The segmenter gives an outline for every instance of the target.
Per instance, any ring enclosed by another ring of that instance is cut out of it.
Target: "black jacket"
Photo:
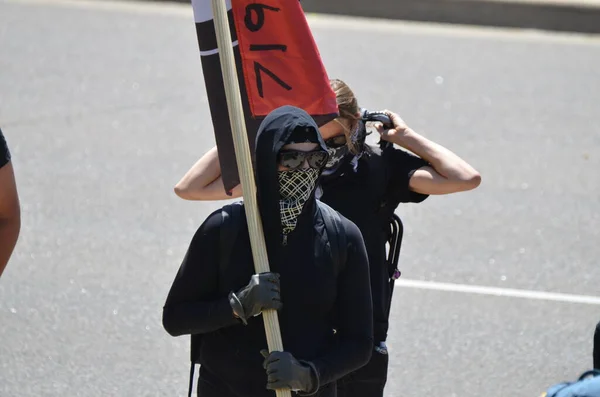
[[[283,247],[280,220],[276,155],[295,127],[309,127],[314,129],[321,146],[326,147],[317,132],[317,126],[307,113],[297,108],[285,107],[272,112],[262,123],[257,135],[255,171],[259,204],[271,270],[280,274],[283,309],[278,313],[284,349],[299,359],[311,361],[317,369],[321,387],[317,396],[334,396],[336,380],[367,363],[371,356],[373,341],[372,308],[367,255],[360,231],[353,223],[342,217],[348,245],[347,262],[337,277],[330,257],[322,253],[327,242],[320,239],[314,228],[319,222],[314,191],[299,217],[296,228],[288,237],[287,245]],[[266,390],[266,376],[259,351],[267,346],[262,316],[255,317],[245,326],[233,317],[227,298],[229,291],[236,291],[245,286],[255,272],[245,216],[242,216],[239,236],[232,244],[230,262],[224,276],[219,277],[219,258],[221,214],[219,209],[207,218],[196,233],[170,290],[163,312],[163,326],[173,336],[198,333],[203,334],[200,364],[233,392],[241,396],[275,396],[274,392]]]

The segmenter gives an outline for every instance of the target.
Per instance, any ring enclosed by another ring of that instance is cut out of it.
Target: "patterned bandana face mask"
[[[328,177],[336,174],[340,167],[347,162],[353,162],[353,168],[355,171],[358,160],[362,155],[362,150],[366,137],[366,129],[363,123],[358,122],[350,133],[350,138],[353,146],[361,151],[356,155],[351,152],[347,143],[339,147],[332,147],[328,146],[329,158],[325,168],[323,172],[323,176]]]
[[[348,146],[344,144],[344,146],[336,148],[328,148],[329,158],[325,168],[328,171],[337,169],[337,168],[345,157],[350,153]]]
[[[284,244],[287,239],[287,235],[295,229],[298,217],[302,211],[304,205],[309,198],[315,187],[320,171],[309,167],[308,169],[301,169],[286,171],[279,171],[278,175],[280,191],[280,214],[284,237]]]

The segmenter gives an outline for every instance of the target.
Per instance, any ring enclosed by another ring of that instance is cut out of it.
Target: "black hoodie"
[[[342,217],[348,243],[347,262],[337,277],[330,257],[318,254],[325,251],[320,245],[327,244],[319,239],[316,227],[319,221],[314,191],[299,216],[296,228],[288,236],[287,245],[282,246],[282,231],[279,212],[279,186],[277,176],[277,154],[295,128],[309,128],[313,130],[321,147],[326,149],[312,118],[301,109],[287,106],[271,112],[262,123],[257,135],[255,172],[260,213],[265,233],[270,269],[281,275],[281,294],[283,305],[279,318],[284,350],[293,354],[296,359],[310,361],[317,367],[320,387],[316,395],[320,397],[335,396],[335,381],[367,363],[371,356],[373,341],[372,308],[367,255],[360,231],[353,223]],[[245,286],[255,272],[245,216],[240,219],[240,232],[235,242],[229,242],[231,255],[226,276],[219,279],[219,266],[221,211],[217,210],[206,219],[196,233],[170,290],[163,312],[163,326],[172,335],[203,334],[200,361],[203,373],[210,375],[211,383],[225,395],[272,397],[276,394],[266,389],[267,379],[260,350],[267,347],[262,316],[250,319],[246,327],[234,318],[228,300],[229,291],[236,291]],[[337,333],[332,333],[335,321]]]

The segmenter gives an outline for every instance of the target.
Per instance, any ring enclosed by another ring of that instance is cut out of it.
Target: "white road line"
[[[600,45],[600,35],[584,34],[573,32],[561,32],[482,26],[463,25],[408,21],[307,13],[307,18],[311,27],[320,29],[374,32],[392,32],[440,37],[458,37],[474,39],[495,39],[511,41],[521,40],[556,42],[563,42],[571,44]],[[2,0],[8,2],[27,4],[41,4],[47,6],[60,6],[72,8],[76,8],[137,13],[146,13],[194,18],[191,4],[153,2],[132,0]]]
[[[539,291],[512,289],[472,285],[456,284],[414,280],[398,279],[396,282],[396,286],[407,288],[424,289],[442,291],[465,293],[486,295],[528,299],[537,300],[553,301],[571,303],[577,303],[593,305],[600,305],[600,296],[572,295],[573,294],[554,293]]]

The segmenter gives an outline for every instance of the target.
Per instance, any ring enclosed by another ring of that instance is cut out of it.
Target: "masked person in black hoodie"
[[[372,353],[373,339],[372,306],[367,255],[361,233],[353,223],[338,215],[339,226],[345,237],[344,265],[340,267],[329,253],[334,236],[324,232],[326,220],[315,197],[315,186],[328,157],[327,149],[312,118],[303,110],[288,105],[273,111],[264,119],[257,134],[255,172],[259,207],[271,272],[255,274],[246,220],[244,212],[237,219],[239,232],[235,241],[223,241],[221,232],[224,222],[221,210],[213,212],[197,231],[169,292],[163,311],[163,327],[173,336],[202,334],[199,358],[200,368],[198,397],[273,397],[273,389],[288,388],[304,394],[325,397],[336,397],[336,381],[367,363]],[[265,309],[279,310],[279,320],[285,352],[265,353],[267,345],[262,317],[256,317]],[[221,259],[224,247],[229,254],[227,270],[223,272]]]

